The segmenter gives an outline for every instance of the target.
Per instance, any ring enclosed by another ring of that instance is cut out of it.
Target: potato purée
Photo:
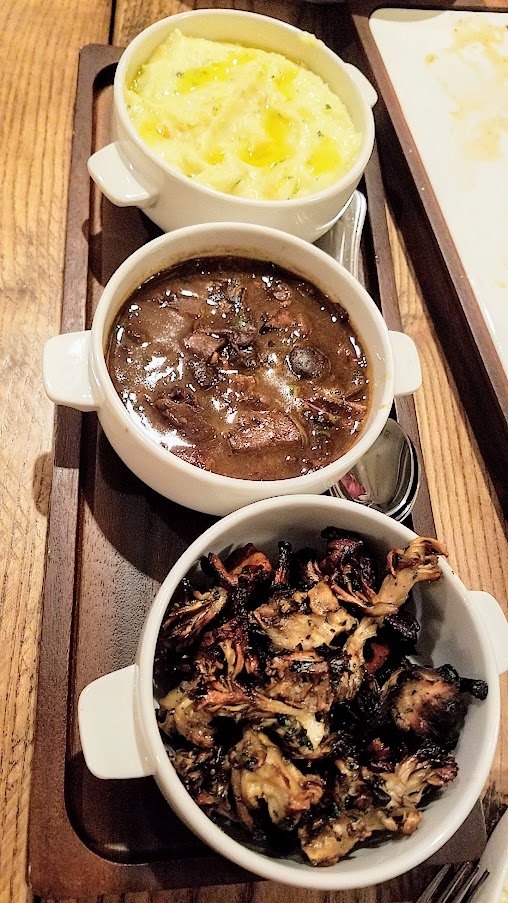
[[[363,136],[356,130],[344,104],[317,75],[279,54],[242,46],[188,37],[176,29],[152,54],[136,73],[125,92],[127,110],[139,135],[152,150],[185,175],[212,189],[246,198],[272,200],[297,198],[317,192],[333,184],[352,167],[359,154]]]

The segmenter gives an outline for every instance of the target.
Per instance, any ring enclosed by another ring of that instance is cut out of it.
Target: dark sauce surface
[[[344,454],[358,437],[369,410],[369,368],[361,344],[345,310],[304,279],[270,263],[243,258],[223,256],[190,260],[152,277],[131,295],[116,316],[109,339],[106,363],[115,388],[129,413],[165,448],[194,465],[230,477],[259,480],[285,479],[321,468]]]

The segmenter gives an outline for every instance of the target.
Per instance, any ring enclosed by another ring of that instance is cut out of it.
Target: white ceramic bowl
[[[151,775],[178,816],[203,840],[227,858],[256,874],[291,885],[329,891],[367,886],[391,879],[420,864],[439,849],[461,825],[479,797],[490,770],[496,744],[500,713],[499,674],[508,669],[508,626],[500,607],[490,595],[468,591],[445,561],[441,559],[442,580],[421,587],[416,600],[418,616],[422,625],[418,647],[425,662],[438,666],[449,662],[463,675],[487,680],[489,689],[486,701],[472,700],[456,752],[459,769],[457,778],[428,806],[414,835],[389,839],[375,847],[354,850],[351,856],[333,866],[322,868],[261,854],[252,846],[240,844],[208,819],[183,787],[168,758],[159,732],[154,712],[152,680],[155,648],[160,626],[170,600],[178,584],[205,552],[224,554],[251,541],[273,557],[277,555],[277,540],[288,539],[297,548],[315,545],[323,528],[333,525],[365,536],[381,557],[391,549],[406,545],[416,534],[386,516],[356,504],[327,497],[297,496],[268,500],[246,507],[217,522],[192,544],[173,567],[156,596],[142,632],[135,664],[94,681],[81,693],[78,710],[80,734],[85,759],[90,770],[99,778],[123,778]]]
[[[236,221],[264,225],[281,229],[313,242],[331,227],[358,184],[371,154],[374,136],[373,106],[377,98],[375,91],[359,70],[343,61],[314,36],[273,18],[236,10],[206,9],[178,14],[159,21],[141,32],[123,53],[115,75],[113,133],[117,140],[89,158],[89,173],[105,195],[117,206],[138,206],[164,231],[203,222]],[[356,127],[364,135],[359,157],[349,172],[327,189],[307,197],[281,201],[259,201],[240,198],[210,189],[187,177],[165,162],[139,137],[128,115],[124,98],[124,86],[153,51],[176,27],[186,35],[237,43],[283,54],[318,74],[344,102]]]
[[[221,515],[259,499],[286,494],[323,492],[347,472],[374,442],[386,422],[395,394],[407,394],[416,390],[422,380],[416,348],[405,334],[389,332],[375,304],[360,283],[323,251],[304,241],[279,231],[241,224],[212,224],[191,227],[166,234],[142,247],[124,262],[108,282],[97,307],[91,331],[54,337],[44,346],[43,373],[46,392],[53,401],[85,411],[96,410],[105,433],[116,452],[137,476],[161,494],[193,509]],[[219,255],[225,253],[269,260],[305,277],[343,305],[360,335],[371,369],[372,404],[365,427],[358,440],[346,454],[316,472],[284,480],[262,481],[244,480],[218,475],[193,466],[164,449],[139,425],[133,421],[120,399],[108,374],[104,354],[111,325],[118,310],[133,290],[148,277],[178,262],[194,257]]]

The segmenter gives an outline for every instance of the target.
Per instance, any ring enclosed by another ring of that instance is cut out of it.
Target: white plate
[[[475,898],[475,903],[505,903],[508,899],[508,810],[500,820],[489,840],[480,861],[480,875],[486,868],[489,872],[489,876]]]
[[[371,32],[391,81],[468,278],[476,296],[500,358],[508,376],[508,13],[492,12],[431,11],[383,8],[374,12],[370,18]]]

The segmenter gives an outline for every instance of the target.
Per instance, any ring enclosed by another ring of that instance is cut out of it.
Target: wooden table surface
[[[167,0],[8,0],[2,6],[0,104],[3,140],[0,161],[0,355],[1,379],[0,456],[3,487],[0,498],[1,601],[0,608],[0,903],[21,903],[32,898],[26,879],[26,839],[45,549],[52,448],[53,407],[44,394],[41,378],[41,354],[46,339],[59,331],[67,195],[74,98],[79,48],[88,43],[127,44],[141,29],[163,16],[200,6],[230,6],[267,13],[324,36],[333,23],[334,7],[279,0],[182,2]],[[448,546],[451,563],[467,586],[492,592],[506,609],[508,594],[508,560],[505,524],[395,224],[389,220],[404,329],[418,342],[423,368],[423,387],[415,398],[438,535]],[[189,903],[198,899],[228,903],[290,901],[295,892],[279,885],[261,882],[243,886],[166,893],[100,897],[101,903]],[[415,900],[419,875],[411,873],[398,881],[363,891],[329,895],[300,891],[299,899],[317,903],[333,898],[334,903],[374,903]],[[508,800],[508,730],[503,730],[485,795],[487,815],[495,818]],[[506,706],[507,676],[502,679],[503,702]]]

